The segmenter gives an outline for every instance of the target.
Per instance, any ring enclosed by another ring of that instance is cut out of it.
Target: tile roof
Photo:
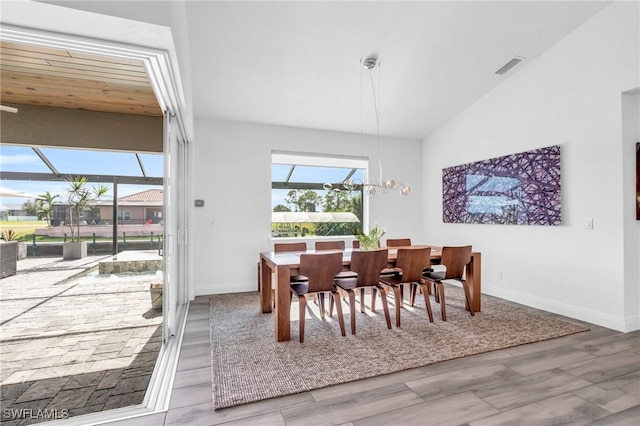
[[[163,202],[163,190],[157,189],[148,190],[132,194],[122,197],[118,198],[118,201],[141,202]]]

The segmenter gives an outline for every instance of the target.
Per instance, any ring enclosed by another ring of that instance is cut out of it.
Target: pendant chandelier
[[[378,107],[378,100],[376,96],[376,89],[374,83],[372,70],[378,65],[378,92],[380,89],[380,64],[376,57],[369,57],[360,62],[364,69],[369,71],[369,77],[371,84],[376,122],[377,152],[378,164],[378,180],[372,179],[367,179],[364,183],[358,179],[347,179],[341,183],[341,187],[335,188],[330,182],[323,185],[324,189],[338,191],[342,189],[347,190],[356,190],[362,188],[367,195],[371,196],[381,194],[385,194],[391,191],[398,190],[402,196],[408,196],[411,192],[411,187],[393,179],[383,180],[382,169],[382,162],[380,154],[380,123]],[[361,121],[361,140],[363,140],[363,112],[362,89],[362,70],[360,76],[360,86],[361,90],[360,97]]]

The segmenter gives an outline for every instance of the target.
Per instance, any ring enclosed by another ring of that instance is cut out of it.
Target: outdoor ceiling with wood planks
[[[4,105],[26,105],[152,116],[163,116],[151,86],[142,62],[134,60],[88,54],[74,51],[0,41],[0,102]]]

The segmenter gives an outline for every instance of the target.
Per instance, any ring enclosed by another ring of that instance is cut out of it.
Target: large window
[[[367,160],[352,158],[337,158],[281,153],[272,153],[272,234],[273,238],[342,235],[352,235],[355,229],[362,230],[363,226],[365,209],[361,184],[365,179]],[[345,180],[357,183],[352,188],[348,185],[344,185]]]

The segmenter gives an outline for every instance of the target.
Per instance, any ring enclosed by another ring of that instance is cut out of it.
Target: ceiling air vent
[[[499,69],[495,72],[495,74],[502,75],[509,71],[509,70],[515,66],[525,58],[516,56],[510,60]]]

